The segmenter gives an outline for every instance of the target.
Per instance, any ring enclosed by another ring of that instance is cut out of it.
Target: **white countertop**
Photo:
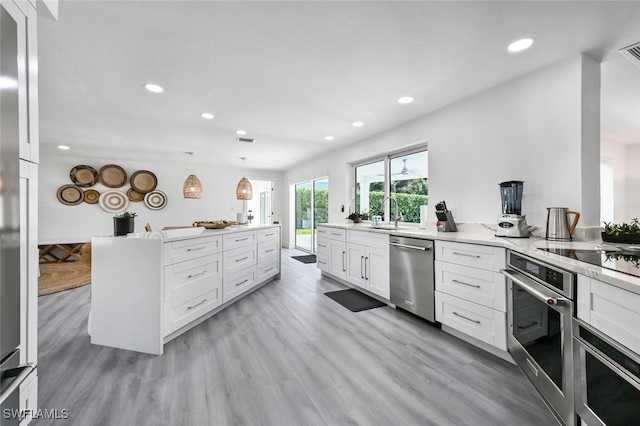
[[[233,225],[223,229],[207,229],[200,227],[189,227],[158,231],[133,233],[125,236],[116,237],[112,235],[110,236],[92,237],[95,238],[114,238],[137,239],[156,239],[164,242],[168,242],[186,239],[208,237],[214,235],[220,235],[238,232],[276,227],[280,227],[280,224],[263,225],[251,224],[246,225]]]
[[[319,225],[328,227],[380,233],[417,238],[494,246],[505,248],[551,264],[569,271],[584,275],[633,292],[640,294],[640,278],[624,273],[612,270],[541,250],[538,248],[558,248],[593,249],[602,244],[601,240],[561,242],[548,241],[543,238],[532,237],[528,238],[517,238],[495,237],[495,229],[483,224],[467,223],[457,224],[458,232],[437,232],[435,224],[427,223],[427,229],[422,229],[415,227],[404,227],[401,223],[399,229],[373,229],[370,223],[352,224],[337,224],[333,223]]]

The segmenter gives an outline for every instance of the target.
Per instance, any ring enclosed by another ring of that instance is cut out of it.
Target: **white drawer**
[[[386,234],[381,234],[372,232],[362,231],[356,231],[348,230],[346,235],[346,239],[347,243],[352,243],[364,245],[372,247],[388,248],[389,242],[389,236]]]
[[[323,270],[321,271],[329,272],[329,263],[328,265],[329,260],[329,256],[328,254],[320,253],[318,250],[317,256],[317,260],[316,265],[318,269]]]
[[[317,235],[320,237],[325,237],[334,240],[345,241],[346,235],[346,230],[344,229],[328,227],[317,227]]]
[[[256,231],[244,231],[242,232],[236,232],[231,234],[227,234],[223,235],[223,248],[226,252],[226,250],[234,249],[240,247],[252,245],[256,243],[257,238]]]
[[[223,252],[224,275],[233,274],[245,268],[257,264],[257,250],[256,246],[251,246],[249,247],[241,247]]]
[[[279,272],[279,263],[278,259],[274,260],[259,263],[256,269],[257,282],[260,283],[273,276],[277,275]]]
[[[439,291],[435,291],[436,313],[436,320],[450,327],[500,349],[505,351],[507,350],[506,339],[506,314],[502,312],[443,293]]]
[[[578,317],[604,333],[637,354],[640,354],[640,295],[586,276],[578,275],[577,298],[577,311]]]
[[[435,284],[436,290],[504,312],[506,312],[506,279],[501,273],[444,262],[439,261],[435,261]]]
[[[325,237],[318,237],[317,242],[317,253],[328,254],[329,254],[330,250],[329,245],[329,239]]]
[[[505,268],[506,258],[506,252],[504,248],[480,245],[441,241],[435,241],[435,259],[442,261],[499,272],[500,270]]]
[[[257,258],[257,262],[260,263],[266,261],[279,259],[279,241],[272,242],[268,241],[258,243]]]
[[[172,307],[169,303],[165,304],[165,321],[164,334],[165,336],[185,326],[210,311],[221,305],[221,289],[217,287],[211,291],[205,293],[178,306]]]
[[[194,238],[170,242],[164,244],[164,248],[165,252],[164,257],[164,265],[168,265],[217,253],[221,251],[222,241],[221,236],[208,236],[210,237]]]
[[[280,242],[280,227],[272,227],[274,228],[261,229],[257,231],[258,235],[258,240],[257,238],[258,243],[266,241],[275,241]]]
[[[257,284],[256,277],[256,266],[250,267],[236,273],[223,278],[223,303],[226,303],[243,293],[251,289]]]
[[[165,289],[164,293],[165,301],[178,297],[188,291],[189,287],[193,284],[203,282],[214,282],[222,277],[222,253],[217,254],[191,260],[167,266],[164,267],[165,281]]]

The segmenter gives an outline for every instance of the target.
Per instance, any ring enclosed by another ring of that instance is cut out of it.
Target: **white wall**
[[[640,169],[637,164],[640,164],[640,144],[636,144],[632,145],[628,145],[627,150],[626,169],[627,173],[626,178],[626,192],[625,196],[626,202],[626,222],[633,218],[640,218]]]
[[[145,223],[149,222],[155,231],[167,226],[190,225],[197,220],[236,220],[236,213],[242,211],[242,202],[235,199],[235,188],[242,175],[242,167],[212,167],[194,160],[193,170],[190,158],[178,159],[170,163],[150,162],[141,159],[129,160],[80,158],[69,155],[41,156],[39,187],[39,243],[46,243],[73,241],[89,241],[92,236],[113,234],[113,214],[106,212],[97,204],[82,203],[75,206],[68,206],[59,202],[56,195],[58,188],[62,185],[72,183],[69,177],[70,170],[76,165],[85,164],[99,170],[103,165],[114,163],[124,168],[130,177],[136,170],[148,170],[154,173],[158,179],[157,189],[166,193],[168,200],[167,206],[161,210],[150,210],[141,202],[131,202],[127,210],[138,213],[136,220],[136,231],[143,231]],[[282,174],[277,172],[246,170],[246,176],[251,179],[275,180],[276,196],[274,209],[275,215],[274,220],[281,220],[283,198],[278,195],[282,193]],[[199,200],[187,200],[182,197],[182,185],[192,169],[200,179],[204,189],[203,198]],[[108,188],[98,184],[91,188],[102,192]],[[130,186],[128,182],[124,187],[116,189],[125,193]]]
[[[582,123],[586,120],[599,121],[599,106],[593,104],[593,95],[599,88],[599,65],[587,57],[577,55],[506,83],[396,128],[304,164],[286,172],[284,176],[284,186],[318,175],[329,175],[330,195],[329,200],[330,222],[344,222],[346,215],[338,210],[341,204],[352,204],[353,178],[350,163],[403,148],[428,139],[429,152],[430,218],[436,201],[446,200],[448,205],[457,207],[457,222],[495,223],[500,212],[499,183],[508,180],[524,180],[523,212],[531,225],[544,226],[546,219],[546,207],[559,206],[586,213],[587,221],[581,221],[580,226],[599,226],[599,197],[584,197],[582,185],[591,185],[590,177],[583,175],[583,167],[599,167],[599,134],[585,134],[596,130]],[[284,223],[284,241],[292,241],[288,223]],[[585,149],[597,149],[596,153],[582,154],[583,144]],[[584,101],[592,103],[585,107]]]
[[[627,199],[632,200],[631,194],[627,194],[627,161],[630,162],[629,167],[633,170],[635,164],[640,164],[640,157],[632,158],[628,155],[627,145],[607,140],[601,140],[601,161],[613,167],[614,191],[613,195],[614,201],[614,222],[619,223],[627,221],[630,219],[627,214]]]

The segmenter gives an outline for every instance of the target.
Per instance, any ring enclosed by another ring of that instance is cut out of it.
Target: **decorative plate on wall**
[[[109,190],[100,194],[99,203],[102,208],[107,212],[112,213],[119,213],[123,211],[127,208],[129,204],[129,200],[125,194],[119,191],[115,190]]]
[[[68,184],[62,186],[58,188],[57,193],[57,197],[60,202],[66,205],[75,205],[80,204],[83,200],[84,194],[82,188],[76,185]]]
[[[125,170],[121,167],[117,165],[113,164],[108,164],[101,168],[98,174],[100,182],[105,186],[111,188],[117,188],[122,187],[126,183],[127,179],[127,174]]]
[[[89,189],[84,191],[84,201],[89,204],[95,204],[99,202],[100,194],[97,190],[91,189]]]
[[[159,210],[165,207],[167,203],[167,198],[165,193],[161,191],[157,190],[145,195],[144,200],[145,205],[150,209],[155,210]]]
[[[70,178],[72,182],[81,187],[89,187],[95,185],[98,181],[98,173],[93,167],[86,165],[78,165],[71,169],[70,174]]]
[[[127,195],[130,201],[135,202],[139,202],[144,200],[144,194],[137,191],[132,188],[131,188],[127,191]]]
[[[157,180],[156,176],[152,172],[145,170],[139,170],[132,174],[130,180],[131,188],[140,193],[145,194],[151,192],[156,188],[157,184]]]

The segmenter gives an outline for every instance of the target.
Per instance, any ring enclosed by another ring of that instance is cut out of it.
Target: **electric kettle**
[[[568,208],[560,207],[548,207],[548,211],[546,229],[546,240],[561,241],[570,241],[572,233],[573,233],[580,217],[580,213],[574,211],[570,211]],[[569,226],[568,221],[568,214],[574,214],[573,223]]]

